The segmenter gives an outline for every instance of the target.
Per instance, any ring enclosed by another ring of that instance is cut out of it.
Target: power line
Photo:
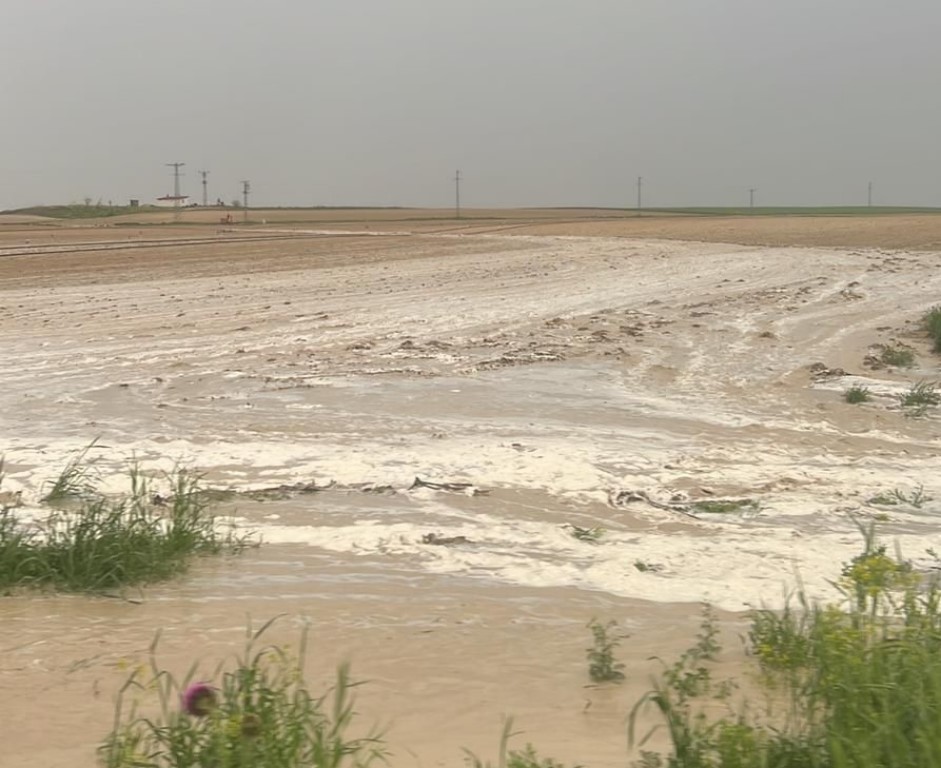
[[[754,195],[758,188],[749,188],[749,207],[754,209]]]
[[[461,175],[461,171],[457,170],[454,177],[455,185],[455,214],[457,219],[461,218],[460,189]]]
[[[640,175],[637,178],[637,202],[636,207],[639,214],[642,207],[642,193],[643,179]]]

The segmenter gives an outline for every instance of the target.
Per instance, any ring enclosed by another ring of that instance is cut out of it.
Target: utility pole
[[[208,205],[207,182],[207,177],[210,171],[202,170],[197,172],[202,176],[202,204],[204,208]]]
[[[248,221],[248,198],[250,190],[250,182],[246,180],[241,181],[242,187],[243,202],[244,216],[244,222],[247,223]]]
[[[181,200],[180,185],[180,168],[186,165],[184,164],[186,163],[178,162],[164,164],[168,167],[172,167],[174,176],[174,218],[177,222],[180,218],[180,204]]]
[[[642,189],[643,179],[640,175],[637,178],[637,202],[636,206],[638,214],[638,216],[642,207]]]
[[[750,188],[749,191],[749,206],[750,208],[754,208],[754,193],[758,190],[755,188]]]
[[[180,198],[180,168],[186,165],[185,163],[179,162],[169,163],[165,164],[165,165],[174,169],[174,198]]]
[[[455,215],[456,219],[461,219],[460,189],[461,173],[458,169],[454,175],[455,189]]]
[[[868,183],[867,206],[872,208],[872,194],[873,184],[870,180]]]

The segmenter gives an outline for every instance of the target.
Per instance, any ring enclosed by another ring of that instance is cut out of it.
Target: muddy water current
[[[361,689],[363,718],[388,724],[395,765],[460,765],[464,745],[487,757],[496,750],[501,713],[515,715],[526,740],[560,759],[597,766],[624,764],[626,715],[657,669],[651,655],[676,656],[694,637],[702,600],[721,611],[730,670],[742,662],[743,610],[780,603],[799,578],[812,597],[834,599],[839,565],[861,549],[859,524],[877,521],[883,534],[926,572],[937,564],[929,549],[941,548],[938,417],[903,413],[897,395],[914,381],[938,375],[938,365],[914,323],[941,290],[933,255],[814,249],[768,249],[596,238],[373,236],[367,244],[345,240],[233,245],[230,259],[178,260],[168,251],[106,271],[82,253],[54,279],[1,273],[0,339],[10,361],[0,377],[6,491],[22,491],[21,520],[42,519],[42,489],[82,447],[102,489],[126,491],[128,461],[137,461],[162,494],[165,473],[180,465],[201,471],[222,519],[261,544],[236,557],[201,562],[179,581],[111,597],[15,596],[0,598],[0,700],[17,702],[2,713],[1,767],[94,765],[94,746],[108,728],[114,692],[160,630],[160,658],[177,671],[200,659],[210,665],[237,652],[247,624],[283,615],[270,631],[273,640],[292,644],[309,627],[311,676],[322,683],[344,658],[370,683]],[[586,622],[595,616],[621,623],[629,682],[614,689],[586,686]],[[863,364],[881,345],[907,345],[918,354],[911,370],[877,369]],[[874,399],[863,407],[844,404],[841,391],[853,383],[870,387]],[[873,503],[899,489],[903,503]]]

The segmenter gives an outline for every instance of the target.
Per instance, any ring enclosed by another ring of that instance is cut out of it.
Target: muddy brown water
[[[179,584],[148,590],[141,605],[116,600],[54,597],[6,600],[0,611],[4,701],[16,704],[4,713],[3,766],[94,766],[93,751],[110,726],[113,696],[131,669],[147,660],[147,649],[159,629],[158,657],[164,667],[181,676],[196,659],[210,669],[242,648],[247,624],[282,616],[265,636],[272,642],[296,649],[304,626],[309,628],[308,678],[314,691],[327,689],[337,663],[350,660],[355,678],[366,682],[358,691],[361,734],[373,723],[385,727],[393,765],[462,765],[465,747],[488,759],[495,757],[504,713],[515,718],[517,748],[530,741],[546,755],[598,765],[623,764],[627,751],[626,716],[658,670],[650,656],[674,657],[697,631],[699,606],[667,606],[571,590],[500,587],[452,577],[423,577],[354,561],[338,562],[313,555],[307,547],[281,546],[251,552],[238,560],[201,566]],[[584,651],[590,643],[586,623],[594,616],[615,618],[627,635],[619,655],[627,660],[627,683],[616,686],[591,686]],[[727,668],[741,659],[740,641],[728,632]],[[645,728],[656,723],[652,714],[641,721]]]
[[[874,519],[920,565],[931,565],[924,549],[941,546],[937,523],[938,417],[907,418],[895,395],[913,381],[940,375],[916,320],[941,294],[936,253],[731,245],[589,236],[478,234],[311,235],[248,242],[207,230],[207,244],[29,255],[13,233],[3,240],[17,254],[0,258],[0,341],[8,362],[0,373],[4,490],[23,490],[23,517],[42,516],[42,486],[97,436],[90,458],[104,488],[120,492],[132,456],[158,484],[176,464],[200,470],[211,487],[241,491],[316,481],[328,491],[258,501],[241,494],[218,508],[264,543],[236,558],[202,562],[176,582],[113,598],[22,595],[0,598],[0,766],[91,767],[96,745],[109,729],[114,692],[160,630],[160,657],[177,672],[199,659],[209,667],[239,650],[247,623],[284,615],[270,630],[270,640],[291,645],[309,625],[311,680],[325,687],[336,664],[349,659],[359,679],[362,722],[387,724],[394,765],[461,765],[464,747],[493,758],[504,713],[543,754],[592,766],[623,765],[627,755],[625,718],[659,666],[650,657],[674,658],[693,641],[703,599],[719,607],[727,652],[716,673],[744,674],[744,609],[779,602],[799,575],[815,596],[831,598],[834,569],[860,549],[856,521]],[[615,687],[589,687],[585,655],[592,616],[620,622],[627,682]],[[875,344],[907,344],[918,356],[912,370],[868,370],[861,362]],[[690,516],[669,507],[712,498],[754,499],[748,514]],[[923,486],[927,503],[879,509],[867,501],[881,491]],[[877,397],[866,407],[848,406],[839,395],[850,382],[869,385]],[[466,494],[411,487],[414,478],[471,484]],[[597,543],[575,538],[572,526],[604,529]],[[626,489],[658,503],[611,504]],[[429,532],[462,542],[447,548],[422,542]],[[848,376],[814,376],[808,367],[817,361]],[[111,236],[103,229],[74,239],[83,243]],[[195,239],[183,228],[166,237]]]

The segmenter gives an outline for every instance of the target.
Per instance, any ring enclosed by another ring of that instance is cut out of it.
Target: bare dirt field
[[[746,664],[740,637],[748,607],[778,604],[799,575],[812,597],[836,599],[831,580],[862,545],[857,523],[872,520],[920,569],[936,566],[925,550],[941,547],[938,408],[916,416],[900,407],[899,395],[915,382],[941,377],[919,319],[941,300],[941,217],[624,217],[609,211],[468,211],[460,222],[441,211],[252,211],[250,225],[222,225],[215,210],[75,223],[0,220],[0,315],[3,490],[22,490],[25,503],[16,513],[39,516],[43,485],[95,437],[94,463],[105,486],[119,492],[131,456],[156,475],[178,463],[199,468],[208,485],[237,492],[221,509],[266,543],[235,559],[201,563],[184,579],[120,598],[30,595],[0,597],[0,768],[87,768],[110,723],[112,700],[129,667],[139,663],[158,628],[167,663],[178,670],[201,658],[209,666],[238,650],[248,615],[257,623],[282,613],[272,639],[291,643],[304,623],[312,629],[311,673],[318,682],[347,657],[360,678],[363,721],[388,724],[393,766],[460,766],[465,746],[492,758],[505,712],[544,754],[593,767],[625,764],[626,716],[658,667],[651,655],[673,658],[692,641],[703,600],[720,610],[727,646],[719,674]],[[591,618],[615,619],[629,636],[619,649],[629,678],[623,686],[589,687],[585,657]],[[325,490],[251,500],[242,491],[314,481]],[[885,346],[912,350],[912,368],[885,368],[877,359]],[[925,503],[879,506],[870,500],[897,488],[907,495],[920,487]],[[850,406],[841,395],[851,384],[870,388],[872,402]],[[711,514],[703,501],[742,501],[733,513]],[[467,483],[464,491],[412,486],[416,476],[435,483]],[[572,527],[603,530],[597,542],[575,538]],[[427,543],[427,534],[456,539],[454,547]]]

